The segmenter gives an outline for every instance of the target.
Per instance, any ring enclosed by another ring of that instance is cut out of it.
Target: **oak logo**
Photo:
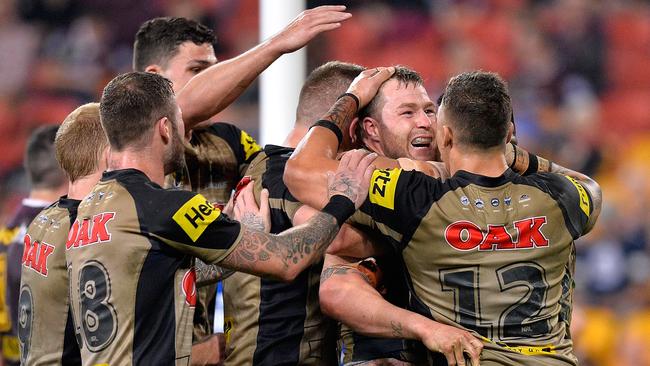
[[[480,251],[531,249],[549,246],[549,241],[542,231],[542,227],[547,223],[547,217],[534,217],[514,222],[511,232],[503,225],[488,225],[487,230],[483,230],[477,225],[469,221],[458,221],[451,224],[445,229],[445,238],[448,244],[457,250],[464,251],[474,250],[478,247],[479,252]],[[517,240],[514,239],[510,232],[516,234]]]
[[[26,234],[24,238],[24,247],[22,259],[22,265],[27,268],[33,270],[43,276],[47,277],[48,273],[48,258],[54,251],[54,246],[41,242],[32,240],[29,234]]]
[[[205,231],[209,224],[216,220],[220,215],[220,210],[212,205],[205,197],[200,194],[197,194],[180,207],[173,216],[173,219],[189,237],[194,243],[199,237]]]
[[[111,234],[107,227],[108,222],[115,218],[115,212],[106,212],[95,215],[91,218],[87,218],[82,220],[77,219],[73,224],[69,232],[66,244],[66,250],[109,241],[111,240]]]
[[[401,173],[402,169],[392,169],[390,170],[384,169],[375,170],[370,181],[369,194],[370,202],[374,203],[389,209],[394,210],[394,204],[397,182]]]

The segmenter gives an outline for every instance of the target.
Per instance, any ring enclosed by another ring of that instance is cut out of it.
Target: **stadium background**
[[[308,48],[308,70],[326,61],[336,59],[372,66],[403,64],[418,70],[426,80],[426,86],[434,100],[450,76],[470,68],[496,71],[508,80],[515,105],[518,138],[522,146],[571,168],[596,177],[603,187],[604,203],[600,221],[593,233],[577,242],[576,294],[572,330],[581,365],[650,365],[650,215],[647,209],[650,199],[650,31],[650,2],[629,0],[423,0],[361,1],[337,1],[348,6],[354,16],[339,29],[317,38]],[[163,15],[192,17],[215,29],[218,39],[216,51],[220,61],[236,55],[258,43],[258,0],[146,0],[0,0],[0,224],[4,223],[28,189],[21,165],[26,138],[38,125],[60,123],[69,112],[82,103],[98,100],[103,86],[116,74],[130,70],[132,40],[141,21]],[[258,137],[258,96],[256,84],[217,118],[232,122]],[[307,1],[308,7],[334,2]]]

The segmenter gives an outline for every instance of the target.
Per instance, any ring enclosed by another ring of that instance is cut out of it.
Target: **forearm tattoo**
[[[261,217],[250,212],[245,212],[242,217],[240,221],[243,224],[252,228],[256,230],[265,231],[264,219]]]
[[[327,247],[337,234],[339,228],[335,218],[328,214],[320,212],[313,216],[306,224],[295,227],[276,235],[268,234],[242,226],[243,233],[240,242],[225,260],[224,263],[233,269],[246,271],[255,273],[264,272],[258,265],[271,259],[280,260],[286,268],[297,265],[307,265],[303,262],[311,263],[315,260],[322,257]]]
[[[196,258],[195,266],[196,276],[196,286],[200,287],[208,285],[213,284],[228,277],[233,273],[232,271],[213,264],[207,264],[200,259]]]
[[[352,273],[356,274],[362,278],[366,282],[372,285],[370,278],[364,273],[355,268],[357,266],[343,265],[336,265],[326,268],[322,271],[320,279],[320,283],[322,284],[330,278],[335,275],[347,275],[348,273]]]
[[[399,338],[403,338],[404,336],[403,331],[403,327],[401,323],[396,321],[392,321],[391,319],[391,325],[392,333],[393,337]]]
[[[331,122],[335,123],[342,131],[345,131],[348,124],[352,121],[356,114],[357,110],[357,106],[355,100],[349,96],[345,96],[337,100],[324,117],[320,119],[331,121]]]

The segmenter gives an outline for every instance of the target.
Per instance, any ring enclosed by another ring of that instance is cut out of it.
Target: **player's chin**
[[[409,148],[409,154],[412,159],[417,160],[426,161],[430,161],[435,160],[436,154],[435,148],[430,145],[422,146],[415,146],[411,145]]]

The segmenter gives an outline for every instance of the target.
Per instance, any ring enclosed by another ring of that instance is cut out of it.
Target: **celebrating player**
[[[77,220],[71,230],[70,244],[66,246],[66,257],[71,267],[71,294],[74,318],[80,323],[83,342],[82,362],[91,364],[124,362],[158,364],[190,361],[191,324],[196,296],[194,284],[193,256],[207,263],[220,263],[235,270],[287,279],[295,278],[302,270],[320,258],[342,223],[366,197],[367,185],[358,184],[369,178],[374,156],[354,153],[344,156],[341,166],[331,183],[330,202],[305,224],[277,235],[267,234],[247,227],[227,218],[202,195],[184,191],[161,189],[165,174],[176,170],[182,162],[182,119],[169,82],[156,74],[135,72],[118,76],[106,86],[100,104],[101,120],[111,148],[108,171],[79,207]]]
[[[27,230],[24,239],[25,248],[22,260],[22,270],[19,305],[16,312],[20,320],[18,326],[21,354],[21,362],[26,365],[52,363],[67,365],[81,365],[81,359],[69,306],[68,270],[65,259],[65,246],[68,239],[68,232],[76,218],[79,203],[99,180],[106,167],[106,162],[108,143],[101,126],[98,103],[90,103],[80,107],[68,115],[58,130],[55,141],[56,157],[69,179],[68,194],[38,214]]]

